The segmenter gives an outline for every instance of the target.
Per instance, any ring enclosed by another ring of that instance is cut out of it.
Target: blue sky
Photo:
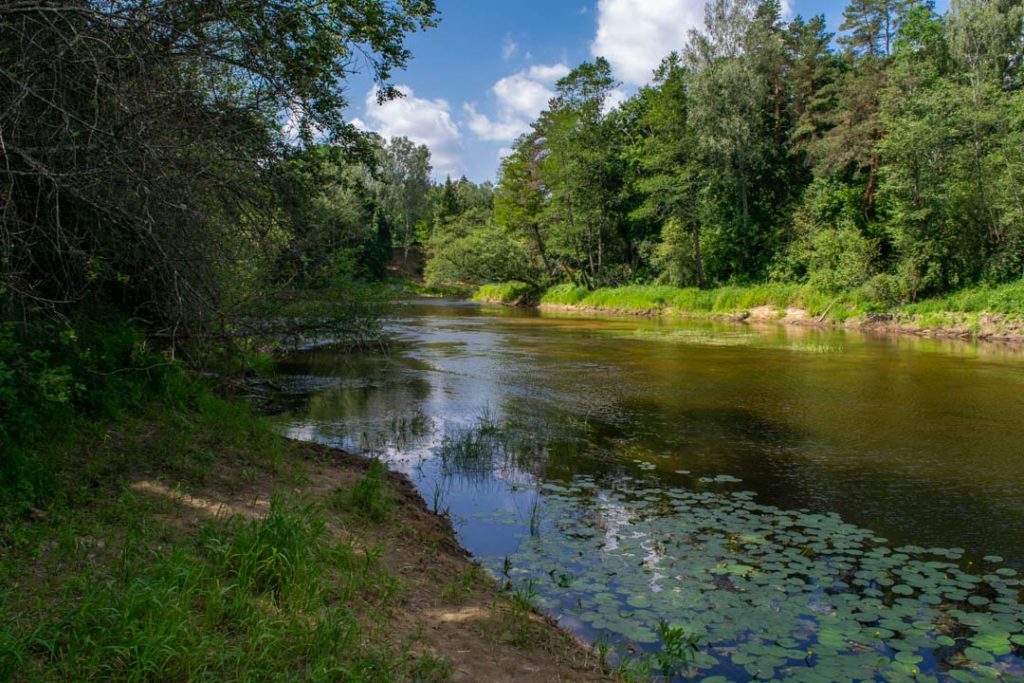
[[[360,127],[376,131],[387,137],[404,135],[431,148],[435,177],[466,175],[475,181],[494,180],[500,157],[546,104],[554,82],[572,67],[599,54],[608,58],[622,85],[618,96],[624,97],[646,82],[660,58],[685,43],[687,31],[702,22],[704,0],[438,0],[441,25],[408,40],[414,58],[406,70],[393,75],[407,97],[377,107],[369,80],[358,76],[349,82],[350,115]],[[831,31],[837,31],[846,0],[783,0],[788,16],[825,14]],[[937,10],[945,10],[949,0],[937,0]]]

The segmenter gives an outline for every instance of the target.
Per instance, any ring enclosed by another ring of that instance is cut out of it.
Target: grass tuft
[[[393,499],[389,484],[386,479],[387,471],[386,465],[378,459],[372,459],[364,476],[352,486],[351,492],[340,492],[336,498],[336,504],[340,507],[350,510],[359,515],[378,523],[386,521],[391,513],[393,503]]]

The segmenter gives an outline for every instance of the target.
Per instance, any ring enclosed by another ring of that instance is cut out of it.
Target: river
[[[680,671],[689,676],[807,680],[969,680],[1022,675],[1024,617],[1015,570],[1024,568],[1024,349],[787,326],[578,316],[441,301],[419,301],[403,307],[390,325],[396,342],[388,355],[351,356],[321,348],[297,352],[278,363],[289,407],[282,426],[288,435],[356,450],[371,450],[413,478],[429,505],[451,516],[461,541],[491,571],[582,636],[621,649],[657,651],[672,627],[699,637],[698,651]]]

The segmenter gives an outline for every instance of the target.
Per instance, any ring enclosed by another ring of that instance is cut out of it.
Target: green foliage
[[[366,167],[347,158],[338,146],[316,145],[294,151],[272,170],[275,196],[281,208],[282,230],[280,250],[267,277],[273,282],[286,282],[297,286],[317,288],[336,286],[340,282],[356,280],[380,280],[386,273],[385,265],[391,254],[390,222],[377,199]]]
[[[561,284],[552,287],[545,291],[541,297],[540,301],[541,305],[574,306],[579,305],[586,297],[588,293],[588,289],[568,284]]]
[[[996,287],[985,287],[967,290],[948,295],[924,300],[907,306],[903,309],[909,313],[964,312],[962,313],[989,312],[1024,316],[1024,281]]]
[[[671,219],[663,224],[660,241],[655,248],[651,263],[654,269],[661,273],[659,282],[673,286],[680,287],[699,285],[703,279],[703,264],[696,258],[699,233],[684,229],[677,220]]]
[[[151,347],[137,328],[119,319],[109,320],[97,313],[90,317],[83,314],[64,323],[41,322],[30,326],[13,323],[0,323],[0,436],[0,503],[9,515],[44,500],[55,490],[55,473],[50,464],[37,458],[32,448],[41,440],[61,437],[85,420],[117,418],[139,408],[154,397],[162,397],[171,402],[179,400],[187,391],[187,381],[178,366],[167,361]]]
[[[758,307],[767,306],[780,310],[790,307],[806,308],[810,314],[821,314],[835,299],[808,286],[776,284],[744,287],[734,286],[705,290],[664,286],[639,285],[599,289],[591,292],[564,286],[550,288],[541,299],[542,304],[574,306],[637,313],[675,312],[680,313],[702,313],[720,315],[737,315]],[[848,315],[850,311],[834,310],[836,316]]]
[[[438,223],[427,245],[429,259],[424,272],[425,282],[434,286],[458,283],[478,283],[491,280],[526,279],[535,281],[540,275],[532,265],[526,247],[519,239],[491,220],[488,211],[478,208],[473,208]]]
[[[671,624],[663,619],[658,622],[658,633],[662,643],[661,649],[654,655],[662,675],[668,680],[677,675],[684,675],[698,649],[699,638],[696,634],[688,633],[684,627]]]
[[[506,282],[482,285],[474,292],[472,299],[479,302],[512,305],[519,305],[535,301],[537,293],[535,287],[529,284],[521,282]]]
[[[358,63],[366,67],[383,101],[399,95],[388,79],[410,59],[405,37],[437,22],[434,1],[295,2],[183,0],[174,2],[80,2],[61,11],[58,22],[49,7],[0,4],[0,64],[8,84],[0,94],[0,127],[4,132],[4,211],[0,221],[0,279],[4,294],[4,315],[33,319],[43,313],[62,313],[91,296],[176,332],[203,330],[224,312],[222,306],[291,239],[281,200],[273,191],[280,163],[288,164],[297,146],[312,146],[315,136],[365,160],[373,158],[367,138],[342,118],[347,105],[345,82]],[[298,227],[297,240],[324,229],[323,220]],[[346,208],[335,203],[329,224]]]
[[[215,564],[221,568],[221,573],[230,576],[239,590],[270,597],[276,604],[291,601],[303,602],[312,597],[299,590],[315,586],[320,565],[315,560],[324,535],[323,521],[315,518],[307,511],[286,511],[283,500],[279,498],[272,501],[270,513],[263,519],[246,523],[235,521],[240,526],[226,543],[216,538],[209,539],[207,548]]]

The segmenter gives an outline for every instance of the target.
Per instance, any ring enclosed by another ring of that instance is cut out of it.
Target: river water
[[[620,651],[657,652],[674,632],[698,637],[698,651],[675,669],[682,678],[829,680],[1009,680],[1024,673],[1024,615],[1016,570],[1024,570],[1024,350],[1007,347],[782,326],[573,316],[442,301],[421,301],[402,307],[391,325],[396,342],[388,356],[352,356],[321,349],[296,352],[278,364],[290,411],[281,419],[288,436],[375,453],[412,477],[430,506],[452,517],[461,541],[490,571],[581,635]]]

